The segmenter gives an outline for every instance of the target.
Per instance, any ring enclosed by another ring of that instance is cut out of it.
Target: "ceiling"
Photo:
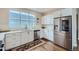
[[[61,8],[29,8],[30,10],[38,12],[42,14],[45,14],[52,11],[55,11]]]

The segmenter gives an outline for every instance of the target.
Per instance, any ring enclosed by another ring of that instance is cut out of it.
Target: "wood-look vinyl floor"
[[[28,49],[25,49],[25,47],[22,47],[18,49],[18,47],[15,48],[10,51],[66,51],[64,48],[62,48],[54,44],[51,42],[50,41],[41,40],[42,42],[39,44],[36,45],[36,46],[34,46]],[[18,50],[17,50],[18,49]]]
[[[56,45],[55,45],[51,42],[47,41],[46,43],[37,47],[30,50],[31,51],[66,51],[66,50]]]

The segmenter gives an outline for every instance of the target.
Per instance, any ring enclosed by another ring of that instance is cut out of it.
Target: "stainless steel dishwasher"
[[[40,30],[34,30],[34,40],[36,40],[40,39]]]

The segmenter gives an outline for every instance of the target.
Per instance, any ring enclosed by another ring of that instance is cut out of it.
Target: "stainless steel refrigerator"
[[[58,45],[63,48],[68,49],[66,50],[71,50],[72,46],[72,16],[64,16],[62,17],[58,17],[54,18],[54,43]]]

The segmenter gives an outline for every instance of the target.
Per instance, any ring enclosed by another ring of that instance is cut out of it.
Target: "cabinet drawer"
[[[14,47],[14,44],[9,42],[8,44],[7,42],[5,48],[6,46],[6,50],[9,49],[10,49]]]
[[[18,41],[14,43],[10,42],[6,43],[6,49],[10,49],[15,47],[20,46],[20,41],[19,43]]]
[[[64,47],[64,42],[65,44],[64,40],[65,42],[65,38],[60,36],[55,36],[54,40],[56,44],[57,44]]]

